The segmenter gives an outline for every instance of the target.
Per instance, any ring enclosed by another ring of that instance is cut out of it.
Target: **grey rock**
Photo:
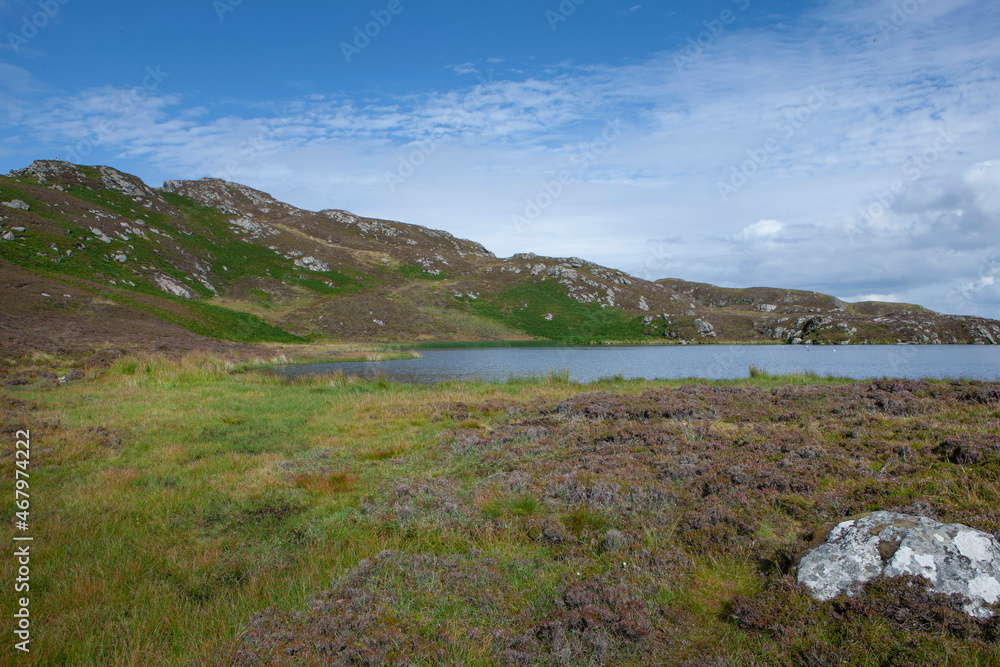
[[[187,299],[193,298],[191,294],[185,287],[166,275],[160,274],[156,274],[154,278],[158,286],[164,291],[177,296]]]
[[[115,190],[129,197],[146,208],[152,208],[153,202],[166,203],[158,192],[144,183],[141,179],[108,166],[101,166],[97,168],[101,176],[104,188]]]
[[[696,319],[694,323],[699,333],[704,336],[716,337],[716,333],[713,326],[708,322],[704,320],[700,319]]]
[[[20,210],[29,211],[30,207],[27,203],[19,199],[15,199],[9,202],[3,202],[3,206],[13,209]]]
[[[559,265],[548,268],[547,273],[549,276],[560,280],[560,282],[565,281],[574,281],[578,279],[579,275],[577,271],[571,268],[567,268],[560,265]]]
[[[841,594],[849,594],[865,582],[878,575],[890,576],[915,575],[925,577],[935,591],[947,594],[958,593],[968,601],[962,608],[972,616],[983,618],[993,615],[985,605],[1000,602],[1000,543],[993,536],[961,524],[943,524],[924,517],[882,511],[838,524],[831,532],[826,542],[805,555],[798,566],[797,581],[809,588],[816,599],[826,600]]]

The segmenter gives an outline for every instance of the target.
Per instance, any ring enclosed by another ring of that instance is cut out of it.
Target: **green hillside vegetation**
[[[565,288],[554,281],[544,281],[519,284],[487,298],[474,300],[459,297],[455,298],[467,302],[478,314],[493,319],[537,337],[569,344],[587,344],[604,341],[641,341],[657,332],[652,327],[643,327],[641,317],[627,317],[621,311],[611,308],[603,308],[595,304],[583,304],[567,296]],[[662,324],[659,333],[662,338]]]
[[[737,289],[671,279],[650,282],[576,258],[555,258],[524,254],[498,259],[478,244],[414,225],[359,217],[343,211],[312,212],[294,208],[247,187],[213,179],[174,181],[155,191],[136,178],[108,168],[41,160],[0,180],[2,201],[24,200],[31,211],[0,209],[1,258],[40,277],[140,311],[199,335],[236,342],[375,341],[382,343],[525,340],[578,344],[610,342],[675,344],[742,343],[876,344],[1000,342],[1000,326],[987,320],[940,315],[915,305],[868,302],[851,304],[818,292],[760,287]],[[72,329],[85,320],[75,314],[106,315],[100,308],[38,300],[24,293],[6,295],[20,301],[18,320],[30,331],[37,316],[51,332],[53,318],[63,318]],[[23,277],[8,281],[8,290],[25,284]],[[118,310],[113,317],[128,319],[127,311]],[[98,335],[107,339],[110,324]]]

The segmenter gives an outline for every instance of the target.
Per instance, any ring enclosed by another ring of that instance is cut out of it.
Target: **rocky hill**
[[[579,258],[555,258],[524,254],[499,259],[478,243],[415,225],[360,217],[343,210],[305,211],[251,188],[215,179],[167,182],[159,189],[110,167],[87,167],[56,161],[37,161],[0,179],[0,288],[0,328],[7,351],[121,345],[192,347],[218,340],[248,342],[330,340],[397,342],[543,339],[573,343],[612,341],[847,343],[1000,343],[999,322],[970,317],[946,316],[906,304],[849,304],[823,294],[768,288],[729,289],[671,279],[651,283]]]

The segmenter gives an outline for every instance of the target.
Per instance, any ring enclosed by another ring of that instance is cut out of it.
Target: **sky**
[[[880,300],[918,303],[944,313],[1000,317],[1000,0],[720,0],[703,3],[639,0],[502,0],[486,3],[451,0],[337,0],[330,3],[197,0],[142,4],[112,0],[0,0],[0,173],[43,158],[113,166],[159,186],[166,179],[222,178],[257,188],[304,209],[347,209],[361,215],[419,224],[478,241],[502,258],[520,252],[586,259],[649,279],[670,277],[734,287],[771,286],[820,291],[851,301]]]

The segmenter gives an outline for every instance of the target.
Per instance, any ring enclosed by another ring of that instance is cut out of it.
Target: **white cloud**
[[[900,303],[902,302],[896,294],[864,294],[850,297],[845,297],[843,300],[853,303],[858,302],[870,302]]]
[[[739,239],[746,241],[761,241],[774,239],[781,232],[785,225],[780,221],[769,219],[765,219],[744,228],[738,236]]]
[[[458,64],[455,88],[402,97],[364,98],[313,95],[221,116],[211,107],[190,105],[169,80],[123,118],[114,108],[127,91],[107,88],[56,95],[20,71],[0,69],[1,118],[8,131],[0,156],[14,167],[85,143],[103,123],[114,122],[85,162],[109,162],[151,180],[225,175],[307,208],[340,208],[441,228],[481,242],[502,256],[521,251],[582,256],[653,278],[671,276],[730,285],[776,285],[845,294],[890,294],[940,310],[1000,315],[1000,293],[980,282],[1000,241],[1000,142],[992,112],[1000,103],[995,41],[1000,13],[987,14],[973,1],[927,3],[896,27],[892,2],[831,1],[779,32],[736,25],[681,71],[669,52],[631,65],[578,68],[566,64],[511,78],[479,76],[475,64]],[[956,138],[932,160],[913,163],[936,145],[942,131]],[[745,180],[723,201],[717,184],[730,183],[736,169]],[[511,220],[535,203],[539,213],[518,229]],[[881,213],[865,221],[858,213],[877,204]],[[408,175],[390,188],[385,174]],[[681,239],[659,248],[654,239]],[[768,244],[763,254],[748,241]]]

